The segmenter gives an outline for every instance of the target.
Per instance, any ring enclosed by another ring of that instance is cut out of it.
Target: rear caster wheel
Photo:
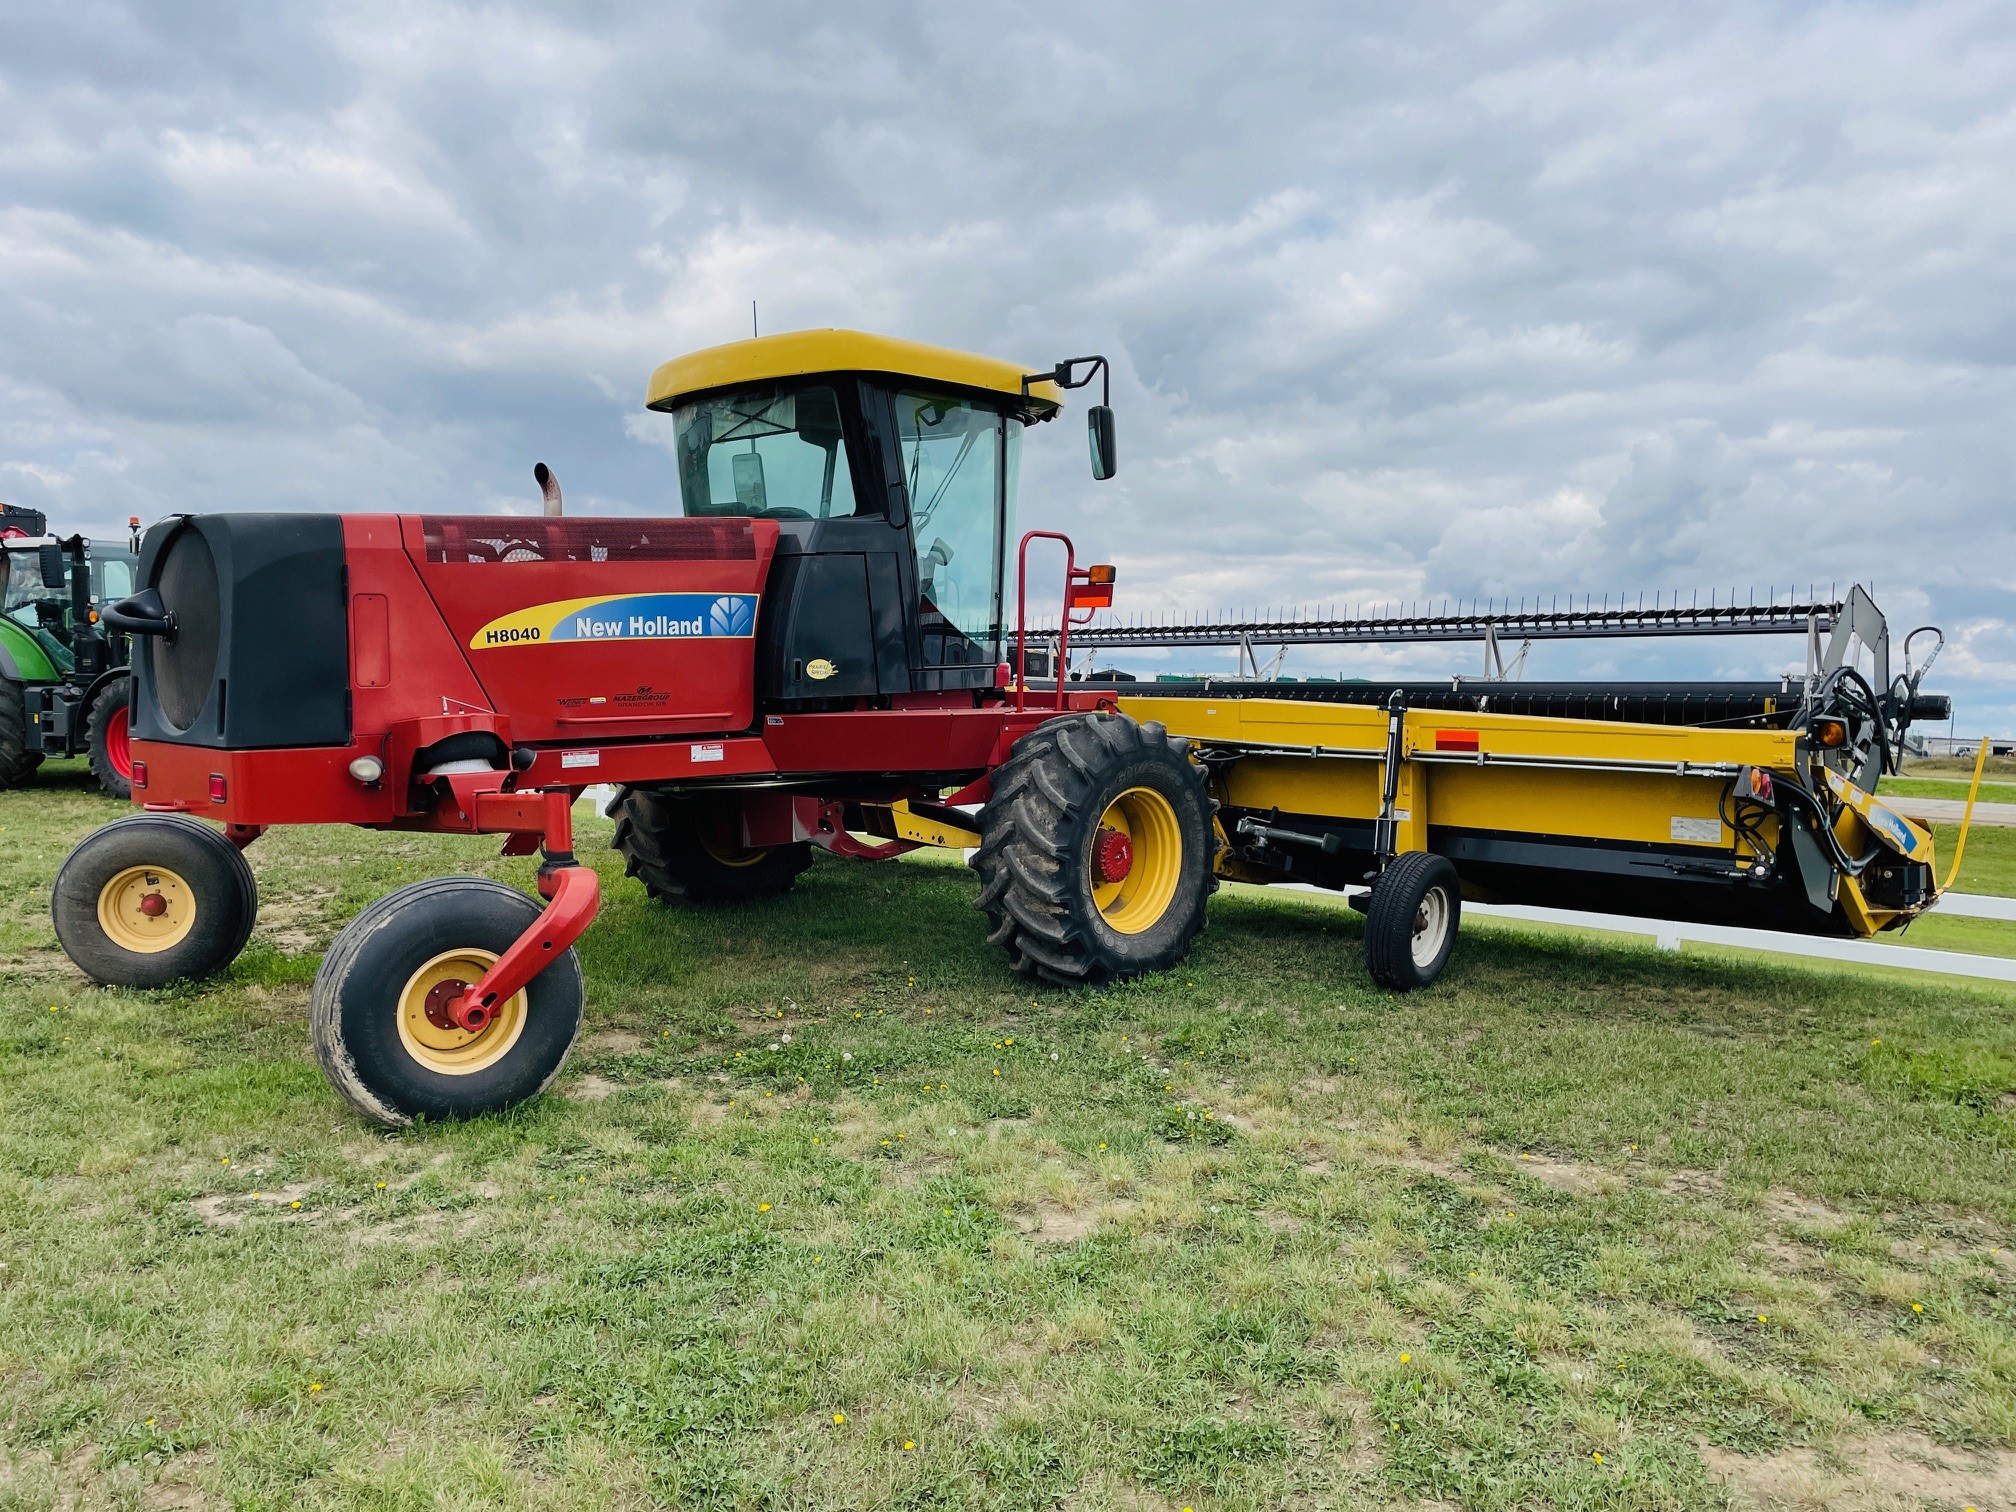
[[[131,799],[132,762],[130,744],[131,678],[122,676],[106,684],[92,702],[88,718],[88,752],[91,771],[106,795],[123,802]]]
[[[1019,974],[1061,985],[1101,984],[1173,966],[1185,956],[1204,923],[1205,901],[1217,885],[1212,866],[1212,803],[1203,771],[1189,760],[1187,742],[1169,737],[1164,727],[1113,713],[1055,720],[1023,738],[995,776],[992,797],[980,816],[982,842],[970,861],[983,883],[977,905],[991,921],[990,941],[1004,946]]]
[[[1447,859],[1423,852],[1409,852],[1391,861],[1375,885],[1366,911],[1365,942],[1368,968],[1376,983],[1398,991],[1410,991],[1430,985],[1442,972],[1452,951],[1460,921],[1461,901],[1457,871]]]
[[[58,873],[52,893],[51,917],[59,940],[70,959],[95,981],[110,986],[149,988],[210,976],[233,960],[249,938],[257,912],[257,887],[243,855],[219,829],[181,815],[143,814],[119,820],[94,832],[74,848]]]
[[[456,1026],[446,1008],[537,921],[541,907],[521,892],[482,878],[446,877],[409,885],[373,903],[342,931],[325,957],[311,992],[311,1027],[318,1060],[333,1087],[365,1117],[390,1125],[407,1125],[417,1118],[460,1119],[500,1110],[543,1092],[558,1073],[582,1025],[583,981],[577,957],[570,947],[513,997],[497,1005],[490,1020],[474,1032]]]

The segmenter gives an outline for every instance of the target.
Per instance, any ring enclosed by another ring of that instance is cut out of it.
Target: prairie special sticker
[[[471,649],[493,649],[566,642],[659,639],[748,638],[754,634],[757,599],[754,594],[648,593],[571,599],[530,606],[493,620],[478,630],[469,643]]]

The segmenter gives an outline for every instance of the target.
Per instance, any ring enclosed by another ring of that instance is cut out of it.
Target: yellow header
[[[1025,396],[1021,381],[1029,369],[1007,361],[899,339],[842,329],[819,329],[747,339],[686,354],[656,368],[647,390],[647,407],[666,410],[689,396],[712,390],[811,374],[860,372],[882,374],[1004,395],[1016,401],[1028,419],[1048,419],[1061,408],[1061,393],[1052,381],[1033,382]]]

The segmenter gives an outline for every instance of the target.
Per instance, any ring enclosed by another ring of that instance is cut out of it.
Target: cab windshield
[[[855,515],[856,505],[838,397],[832,388],[767,386],[714,395],[680,405],[672,411],[683,511],[687,516],[737,516],[780,519],[828,519]]]

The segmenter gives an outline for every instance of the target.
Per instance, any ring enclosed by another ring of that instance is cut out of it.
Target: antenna
[[[757,309],[757,301],[752,298],[751,305],[752,339],[759,336]]]

